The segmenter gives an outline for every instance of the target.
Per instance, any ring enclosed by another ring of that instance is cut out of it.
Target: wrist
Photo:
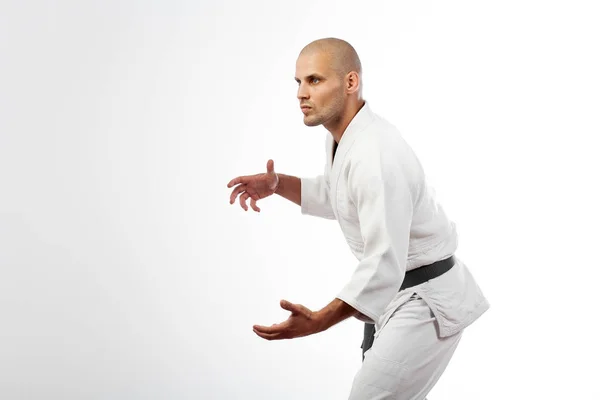
[[[315,321],[315,326],[317,326],[320,332],[328,329],[332,326],[350,317],[357,315],[359,312],[351,306],[340,299],[336,298],[332,302],[322,309],[313,313],[313,317]]]
[[[324,309],[322,310],[313,312],[313,319],[315,326],[316,333],[319,333],[325,331],[333,325],[327,317],[325,310]]]

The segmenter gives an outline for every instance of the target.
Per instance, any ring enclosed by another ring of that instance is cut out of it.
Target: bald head
[[[319,54],[323,56],[327,57],[331,67],[339,77],[343,77],[350,72],[355,72],[361,76],[362,68],[360,60],[356,51],[349,43],[343,40],[335,38],[322,38],[314,41],[305,46],[298,56]]]
[[[361,63],[355,50],[348,42],[334,38],[327,38],[314,41],[305,46],[300,53],[296,62],[296,74],[295,79],[299,86],[297,96],[300,101],[304,115],[304,123],[308,126],[324,125],[331,132],[337,132],[343,129],[348,122],[362,105]],[[335,133],[338,140],[341,133]]]

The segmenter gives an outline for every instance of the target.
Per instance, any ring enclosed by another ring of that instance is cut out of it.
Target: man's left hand
[[[307,336],[321,331],[321,324],[314,312],[300,304],[293,304],[285,300],[281,300],[280,304],[282,308],[291,312],[291,314],[287,320],[279,324],[274,324],[270,327],[254,325],[253,330],[257,335],[265,339],[270,340],[290,339],[300,337]]]

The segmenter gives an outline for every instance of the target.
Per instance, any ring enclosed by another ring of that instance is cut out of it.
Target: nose
[[[309,97],[309,96],[308,92],[305,86],[301,83],[298,88],[297,97],[299,100],[308,99]]]

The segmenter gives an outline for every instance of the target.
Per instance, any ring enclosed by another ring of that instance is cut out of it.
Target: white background
[[[279,173],[313,177],[323,171],[325,129],[304,127],[296,96],[295,61],[304,44],[329,35],[347,40],[358,50],[364,66],[364,94],[374,111],[394,123],[417,152],[440,202],[459,229],[459,252],[491,302],[491,309],[467,330],[453,360],[428,399],[598,399],[598,251],[598,136],[600,132],[600,15],[597,1],[371,1],[213,1],[5,1],[0,1],[0,399],[346,399],[361,361],[362,322],[349,319],[321,334],[288,341],[265,341],[252,333],[252,324],[270,325],[288,318],[278,301],[284,298],[316,310],[328,304],[345,283],[356,264],[335,222],[300,215],[298,206],[277,197],[261,201],[261,215],[229,204],[227,182],[236,176],[263,172],[270,157]]]

